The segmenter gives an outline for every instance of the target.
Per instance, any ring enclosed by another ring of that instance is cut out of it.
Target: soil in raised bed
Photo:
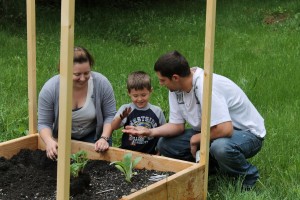
[[[30,199],[49,200],[56,199],[56,184],[57,162],[47,158],[45,151],[39,150],[32,151],[30,150],[20,150],[22,151],[8,160],[0,156],[0,200],[17,200]],[[148,179],[153,175],[157,174],[170,176],[175,173],[169,172],[160,172],[153,170],[135,169],[134,171],[138,173],[131,179],[131,183],[125,181],[124,175],[117,169],[107,161],[95,160],[89,160],[85,168],[85,173],[89,175],[91,180],[89,186],[85,189],[83,193],[70,197],[70,199],[79,200],[97,199],[106,200],[114,200],[119,199],[123,196],[137,191],[154,183],[155,182]]]

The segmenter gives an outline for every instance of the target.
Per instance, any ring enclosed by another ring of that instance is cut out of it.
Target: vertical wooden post
[[[203,94],[202,117],[201,129],[200,160],[200,164],[205,164],[204,185],[202,189],[203,199],[207,199],[208,175],[209,154],[210,138],[210,131],[211,109],[212,82],[213,67],[214,47],[215,27],[216,5],[216,0],[207,0],[206,15],[206,24],[205,41],[204,64],[204,79]]]
[[[35,4],[35,0],[28,0],[26,1],[27,23],[27,55],[28,77],[28,101],[29,123],[29,134],[32,134],[37,133],[37,107],[36,86],[36,27]]]
[[[64,200],[69,199],[70,187],[70,164],[71,142],[71,134],[72,112],[72,96],[73,84],[72,79],[73,73],[74,31],[74,20],[75,4],[74,0],[62,0],[61,9],[61,39],[60,62],[60,76],[59,111],[59,119],[58,152],[57,180],[57,200]]]

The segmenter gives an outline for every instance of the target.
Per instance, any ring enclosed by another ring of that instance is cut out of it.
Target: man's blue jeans
[[[216,167],[223,173],[233,176],[244,176],[245,178],[243,184],[245,187],[249,186],[249,187],[253,186],[259,177],[258,171],[256,167],[248,162],[247,159],[252,157],[257,154],[260,150],[263,143],[263,139],[256,136],[250,132],[246,131],[234,130],[232,137],[228,138],[219,138],[212,141],[210,145],[210,168]],[[157,148],[161,155],[173,158],[190,161],[195,161],[190,151],[190,139],[196,132],[190,129],[186,129],[184,133],[180,135],[173,137],[161,137],[158,143]]]

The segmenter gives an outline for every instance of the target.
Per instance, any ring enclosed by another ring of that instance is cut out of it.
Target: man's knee
[[[161,152],[162,151],[162,147],[163,146],[162,142],[163,144],[162,139],[164,138],[160,138],[157,143],[156,148],[158,152]]]
[[[220,138],[215,140],[211,143],[210,150],[210,154],[217,160],[224,158],[225,158],[230,155],[233,151],[233,149],[226,138]]]

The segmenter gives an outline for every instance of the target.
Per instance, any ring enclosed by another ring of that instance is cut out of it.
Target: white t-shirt
[[[213,74],[212,93],[211,126],[213,126],[228,121],[232,121],[234,128],[242,130],[248,130],[259,137],[263,138],[266,134],[264,123],[264,120],[250,101],[244,92],[233,82],[224,76]],[[198,67],[191,68],[194,72],[193,79],[193,87],[189,93],[180,91],[173,92],[169,92],[169,101],[170,111],[169,122],[176,124],[188,122],[194,130],[199,131],[201,130],[201,107],[203,99],[203,74],[204,70]]]

